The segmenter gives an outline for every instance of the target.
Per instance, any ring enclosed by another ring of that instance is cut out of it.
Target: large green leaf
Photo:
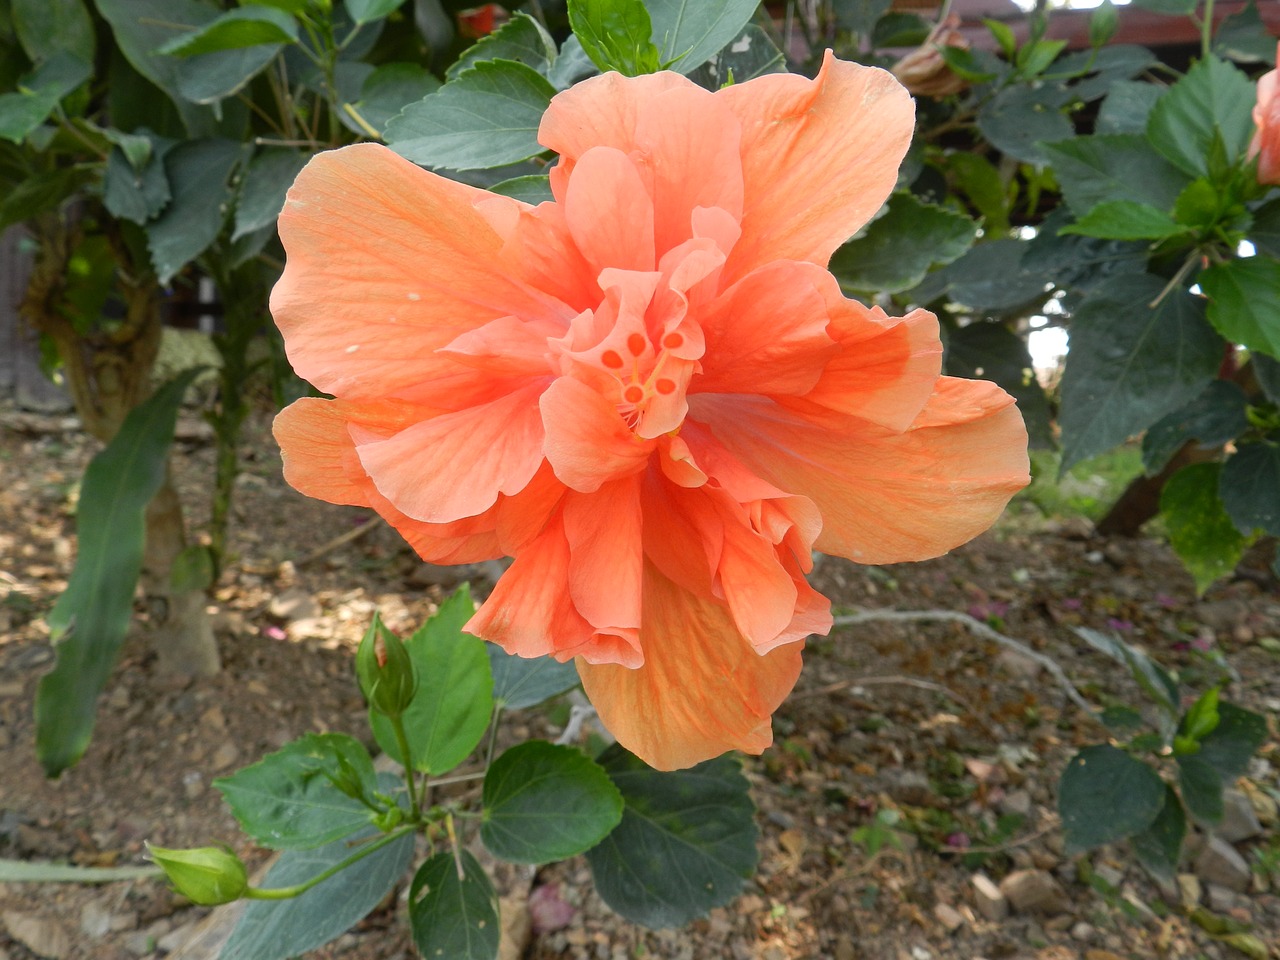
[[[1054,284],[1068,291],[1088,292],[1113,276],[1145,273],[1149,256],[1149,244],[1129,241],[1112,241],[1058,232],[1071,222],[1070,211],[1064,206],[1060,206],[1040,224],[1038,235],[1027,244],[1019,266],[1030,275],[1052,276]]]
[[[171,199],[172,195],[164,160],[175,141],[153,137],[151,155],[147,163],[139,169],[132,165],[121,148],[115,146],[109,154],[103,182],[103,203],[114,216],[141,225],[159,215]]]
[[[1141,688],[1161,709],[1170,721],[1175,721],[1181,711],[1178,685],[1167,672],[1139,649],[1125,642],[1118,637],[1083,627],[1075,627],[1074,632],[1093,647],[1127,667]]]
[[[1280,359],[1280,262],[1264,256],[1231,260],[1211,267],[1201,273],[1199,283],[1210,300],[1208,318],[1224,338]]]
[[[1183,444],[1194,440],[1207,447],[1218,447],[1240,435],[1249,426],[1245,412],[1247,398],[1242,389],[1231,381],[1213,380],[1193,401],[1158,421],[1145,434],[1142,447],[1144,470],[1150,476],[1160,473]]]
[[[414,851],[414,833],[408,832],[294,899],[249,901],[218,960],[287,960],[317,948],[343,934],[381,902],[411,864]],[[264,888],[291,886],[308,880],[351,856],[364,843],[380,836],[374,829],[347,840],[340,840],[312,850],[284,852],[262,882]]]
[[[1172,163],[1193,176],[1212,175],[1211,156],[1219,143],[1228,165],[1234,164],[1248,147],[1253,130],[1251,111],[1255,98],[1254,86],[1242,71],[1214,56],[1210,56],[1196,64],[1160,98],[1151,111],[1147,129],[1148,138],[1153,147]]]
[[[1021,262],[1029,246],[1026,242],[1006,237],[977,244],[956,260],[931,274],[917,287],[913,298],[925,304],[945,293],[954,301],[978,313],[997,313],[1040,303],[1047,297],[1048,281],[1043,274],[1026,270]]]
[[[751,19],[758,5],[758,0],[722,0],[712,3],[701,0],[645,0],[652,22],[652,39],[661,51],[662,63],[681,73],[690,73],[737,38]]]
[[[1280,444],[1273,442],[1242,443],[1224,465],[1220,479],[1219,492],[1224,508],[1239,531],[1247,535],[1257,530],[1280,537]]]
[[[1143,136],[1132,134],[1081,137],[1042,145],[1043,154],[1052,167],[1067,203],[1077,217],[1083,216],[1099,204],[1109,201],[1126,200],[1143,203],[1161,210],[1170,209],[1189,180],[1179,169],[1155,151]]]
[[[197,368],[180,374],[129,413],[114,439],[91,461],[84,474],[77,514],[78,556],[67,587],[47,617],[56,653],[55,669],[40,679],[35,706],[37,756],[48,775],[55,776],[81,759],[91,737],[98,696],[109,677],[132,617],[133,596],[143,563],[146,506],[163,482],[178,409],[185,390],[201,371]]]
[[[1215,580],[1230,573],[1242,556],[1248,541],[1238,531],[1224,508],[1218,493],[1222,465],[1218,463],[1201,463],[1182,468],[1167,481],[1161,493],[1160,509],[1165,521],[1171,546],[1195,579],[1198,590],[1202,592]]]
[[[310,154],[287,148],[268,148],[257,154],[250,163],[240,186],[236,205],[235,222],[232,240],[275,223],[283,207],[287,191],[298,174],[310,158]]]
[[[402,111],[406,105],[417,102],[439,89],[442,83],[421,65],[407,62],[394,62],[378,66],[362,82],[359,100],[349,106],[364,123],[358,123],[349,113],[346,104],[341,117],[343,123],[354,132],[366,137],[371,129],[381,136],[388,122]]]
[[[335,785],[335,778],[359,796],[371,797],[376,790],[376,775],[369,754],[357,740],[342,734],[309,734],[228,777],[214,781],[245,833],[264,846],[276,849],[311,849],[346,837],[369,824],[374,811]]]
[[[1183,800],[1189,812],[1198,823],[1212,827],[1220,823],[1224,814],[1223,779],[1214,766],[1195,754],[1178,757],[1179,786]]]
[[[1131,840],[1136,857],[1143,866],[1161,879],[1172,880],[1175,875],[1186,830],[1186,819],[1178,796],[1171,786],[1166,785],[1164,803],[1154,822],[1144,831],[1132,836]]]
[[[1048,400],[1036,377],[1025,339],[1016,335],[999,322],[976,322],[949,332],[944,372],[952,376],[990,380],[1014,396],[1029,433],[1032,448],[1051,449],[1055,446]]]
[[[1153,826],[1166,801],[1166,785],[1152,768],[1114,746],[1102,744],[1084,748],[1071,759],[1060,781],[1058,808],[1062,818],[1068,853],[1073,854],[1140,834]]]
[[[403,4],[405,0],[345,0],[345,6],[353,21],[357,24],[364,24],[385,18]]]
[[[69,54],[84,64],[93,64],[95,49],[95,41],[92,21],[83,0],[12,0],[13,27],[23,48],[32,62],[39,64],[60,52]]]
[[[1072,136],[1073,128],[1062,109],[1070,98],[1064,86],[1053,84],[1009,86],[985,102],[978,112],[977,127],[990,143],[1003,153],[1024,162],[1042,165],[1045,161],[1045,154],[1040,147],[1040,143],[1061,141]]]
[[[409,915],[414,943],[422,957],[455,960],[492,960],[497,956],[500,934],[497,896],[485,871],[468,850],[460,849],[455,855],[448,852],[436,854],[424,862],[414,876],[410,890]]]
[[[494,682],[493,697],[505,709],[520,709],[536,705],[551,697],[577,686],[579,679],[575,664],[571,661],[562,663],[549,656],[534,658],[525,658],[509,654],[496,644],[486,644]]]
[[[1216,728],[1200,740],[1200,751],[1195,755],[1213,766],[1226,782],[1233,782],[1247,771],[1250,759],[1269,737],[1266,717],[1228,703],[1218,703],[1219,722]]]
[[[1124,80],[1114,83],[1100,107],[1095,129],[1097,134],[1145,134],[1150,113],[1161,94],[1161,88],[1152,83],[1137,81]]]
[[[1280,198],[1264,204],[1254,212],[1252,225],[1247,232],[1250,240],[1255,244],[1257,251],[1275,258],[1280,258]]]
[[[487,727],[493,710],[493,682],[485,642],[460,630],[475,612],[468,588],[464,584],[406,643],[419,681],[417,693],[402,717],[415,769],[432,774],[444,773],[460,764],[478,744]],[[371,713],[371,724],[380,747],[400,763],[402,755],[391,725],[385,716]]]
[[[185,266],[210,246],[220,233],[230,205],[229,178],[241,155],[241,144],[222,139],[184,141],[169,151],[164,160],[173,198],[158,218],[145,227],[154,268],[161,284],[166,284]]]
[[[1142,73],[1157,62],[1156,56],[1146,47],[1130,44],[1116,44],[1112,43],[1097,49],[1080,50],[1063,57],[1053,65],[1052,76],[1084,72],[1084,78],[1073,82],[1070,89],[1073,96],[1085,101],[1091,101],[1110,93],[1119,85]]]
[[[286,13],[268,6],[252,5],[229,10],[208,23],[188,33],[177,36],[161,46],[158,52],[173,56],[187,57],[268,44],[277,51],[285,44],[297,43],[298,39],[298,27],[296,21]]]
[[[838,249],[831,260],[830,269],[843,286],[857,291],[898,292],[916,287],[932,265],[948,263],[960,257],[973,244],[978,226],[967,217],[954,211],[923,202],[910,193],[900,192],[891,196],[885,213],[870,224],[861,235]]]
[[[1160,240],[1189,232],[1189,228],[1175,221],[1168,213],[1143,203],[1123,200],[1100,203],[1074,223],[1067,226],[1060,232],[1116,240]]]
[[[453,80],[480,61],[503,60],[520,62],[546,76],[557,56],[555,41],[541,24],[527,13],[516,12],[509,21],[465,50],[446,72],[446,79]]]
[[[689,74],[690,79],[707,89],[714,91],[730,83],[742,83],[760,76],[776,73],[787,72],[785,56],[765,31],[755,24],[749,24],[740,35],[728,43],[725,48]]]
[[[1062,407],[1060,417],[1064,449],[1062,469],[1114,447],[1193,399],[1215,375],[1221,358],[1221,340],[1203,318],[1203,307],[1199,299],[1181,290],[1168,291],[1154,308],[1150,305],[1164,292],[1165,281],[1150,274],[1115,277],[1098,286],[1077,309],[1071,320],[1071,345],[1062,382]]]
[[[651,40],[652,22],[642,0],[568,0],[568,15],[573,32],[592,61],[603,71],[615,70],[627,77],[656,72],[660,65],[659,50]]]
[[[1214,34],[1213,49],[1215,53],[1238,62],[1251,63],[1261,63],[1275,66],[1277,50],[1275,40],[1265,27],[1254,0],[1248,0],[1244,8],[1221,20]]]
[[[387,124],[385,134],[388,145],[409,160],[427,166],[460,170],[485,169],[520,162],[544,151],[537,139],[538,126],[555,90],[548,80],[526,64],[505,60],[481,61],[427,97],[405,108],[403,112]]]
[[[540,864],[575,856],[594,846],[620,823],[624,803],[619,792],[603,769],[575,748],[534,740],[510,748],[494,761],[484,778],[481,839],[494,855],[510,862]]]
[[[20,92],[0,94],[0,138],[19,144],[48,118],[61,99],[91,77],[92,69],[90,64],[64,52],[55,52],[53,56],[19,81]]]
[[[629,920],[651,927],[677,927],[736,896],[757,865],[756,832],[748,786],[736,760],[726,755],[686,770],[666,773],[653,770],[616,744],[599,757],[626,802],[621,824],[587,855],[599,894],[611,908]]]

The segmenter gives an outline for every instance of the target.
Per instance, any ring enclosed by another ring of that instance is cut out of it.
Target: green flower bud
[[[244,863],[227,847],[213,847],[178,849],[165,849],[148,844],[147,849],[154,862],[162,868],[177,891],[197,905],[212,906],[232,902],[240,898],[248,888],[247,872]]]
[[[376,712],[391,717],[399,717],[408,707],[417,691],[417,678],[411,658],[403,643],[397,636],[382,625],[376,612],[374,619],[364,637],[356,655],[356,673],[361,690],[369,704]]]

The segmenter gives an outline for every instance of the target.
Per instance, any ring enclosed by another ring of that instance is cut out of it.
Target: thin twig
[[[358,539],[380,525],[382,521],[382,517],[374,517],[351,530],[329,541],[297,562],[298,566],[309,564],[323,557],[329,553],[345,545]]]
[[[893,610],[872,610],[838,617],[834,619],[834,627],[847,627],[875,621],[906,622],[953,622],[961,624],[980,637],[1012,650],[1034,661],[1046,670],[1059,684],[1069,699],[1082,710],[1092,717],[1097,716],[1097,710],[1083,697],[1058,663],[1050,657],[1034,650],[1022,642],[1000,633],[981,621],[966,614],[944,610],[903,611]]]

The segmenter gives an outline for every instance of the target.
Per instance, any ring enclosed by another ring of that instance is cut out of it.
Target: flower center
[[[677,331],[664,334],[651,362],[646,362],[646,355],[650,354],[651,343],[644,335],[634,332],[627,336],[625,343],[625,354],[616,349],[606,349],[600,356],[601,365],[618,381],[620,413],[633,430],[655,397],[672,397],[679,389],[676,371],[668,368],[679,367],[680,361],[671,354],[685,344],[685,337]]]

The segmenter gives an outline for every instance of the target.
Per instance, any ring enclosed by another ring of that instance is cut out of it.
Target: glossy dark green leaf
[[[1244,154],[1253,132],[1251,112],[1255,97],[1253,84],[1243,72],[1213,55],[1197,63],[1159,99],[1150,113],[1147,134],[1151,145],[1172,163],[1193,176],[1210,175],[1209,156],[1215,139],[1220,140],[1228,164],[1232,164]]]
[[[359,99],[349,106],[362,122],[358,122],[344,105],[342,122],[351,130],[363,136],[369,136],[371,130],[381,136],[388,123],[408,105],[419,101],[438,90],[442,84],[434,75],[418,64],[403,62],[395,62],[378,66],[362,82]]]
[[[1038,234],[1026,245],[1021,261],[1022,270],[1034,276],[1051,276],[1056,286],[1068,291],[1086,293],[1113,277],[1146,273],[1149,256],[1149,244],[1139,242],[1104,240],[1058,232],[1073,220],[1066,206],[1060,206],[1041,223]]]
[[[964,255],[927,277],[922,287],[932,282],[939,284],[952,300],[981,313],[994,313],[1039,303],[1047,294],[1047,282],[1044,275],[1023,269],[1022,259],[1028,245],[1024,242],[1007,237],[974,245]]]
[[[1247,772],[1250,759],[1268,739],[1267,719],[1263,716],[1230,703],[1219,703],[1219,725],[1200,741],[1200,750],[1196,756],[1214,767],[1226,782],[1231,783]]]
[[[1121,80],[1113,84],[1101,104],[1095,129],[1096,134],[1144,134],[1150,113],[1161,93],[1161,88],[1154,84],[1140,81]]]
[[[274,225],[283,207],[287,191],[300,171],[310,158],[310,154],[287,148],[267,148],[258,153],[249,164],[239,189],[236,205],[233,240],[266,226]]]
[[[298,25],[290,15],[270,7],[250,5],[229,10],[208,23],[189,33],[180,35],[161,46],[158,52],[172,56],[186,57],[260,45],[273,45],[278,49],[281,45],[298,42]]]
[[[891,47],[909,47],[918,46],[925,43],[932,25],[916,14],[907,12],[890,11],[877,20],[872,32],[872,44],[874,48]]]
[[[1007,87],[982,105],[977,116],[978,127],[987,140],[1004,154],[1028,163],[1043,164],[1046,158],[1039,145],[1043,142],[1061,141],[1072,136],[1073,127],[1062,110],[1068,99],[1065,89],[1054,83],[1036,87],[1021,85]]]
[[[410,831],[298,897],[284,900],[249,901],[218,960],[286,960],[306,954],[343,934],[377,906],[383,900],[412,863],[415,837]],[[268,888],[291,886],[308,880],[353,855],[360,842],[366,843],[380,836],[374,829],[347,840],[339,840],[317,849],[284,851],[259,886]]]
[[[1237,530],[1221,501],[1218,491],[1222,466],[1218,463],[1201,463],[1182,468],[1167,481],[1161,493],[1160,508],[1172,547],[1196,581],[1197,588],[1201,593],[1215,580],[1230,573],[1242,557],[1247,541]]]
[[[424,862],[414,876],[410,890],[409,913],[413,939],[420,954],[426,958],[447,958],[451,960],[493,960],[497,955],[500,933],[497,895],[485,871],[467,850],[461,849],[456,856],[448,852],[436,854]]]
[[[423,100],[410,105],[388,123],[385,133],[388,145],[409,160],[427,166],[460,170],[485,169],[515,163],[537,155],[545,150],[536,139],[541,117],[556,89],[530,66],[510,60],[481,61]]]
[[[1145,830],[1131,837],[1135,855],[1141,864],[1159,879],[1172,880],[1176,872],[1186,831],[1186,818],[1177,794],[1172,787],[1166,785],[1164,803],[1154,822]]]
[[[133,167],[121,149],[115,148],[109,153],[103,184],[103,201],[108,210],[116,217],[141,225],[159,215],[171,199],[171,191],[164,159],[174,142],[155,137],[150,160],[140,169]]]
[[[493,697],[504,709],[523,709],[543,702],[578,685],[579,679],[573,660],[562,663],[551,657],[525,658],[509,654],[496,644],[486,645],[494,682]]]
[[[1264,393],[1273,403],[1280,404],[1280,361],[1263,354],[1253,354],[1250,360],[1254,373]]]
[[[1175,453],[1188,441],[1196,441],[1207,447],[1220,446],[1240,435],[1248,426],[1245,410],[1247,399],[1242,389],[1230,381],[1214,380],[1191,402],[1161,419],[1146,432],[1142,447],[1144,470],[1150,477],[1163,470]]]
[[[725,756],[679,772],[657,772],[621,748],[614,745],[599,758],[623,796],[625,805],[622,823],[587,855],[598,892],[610,907],[629,920],[650,927],[678,927],[735,897],[757,866],[756,831],[748,785],[735,759]]]
[[[95,45],[93,25],[84,0],[12,0],[12,27],[31,62],[39,64],[60,53],[69,54],[84,64],[93,64]]]
[[[20,144],[47,119],[62,99],[91,77],[93,71],[91,65],[64,52],[55,52],[53,56],[19,81],[19,92],[0,94],[0,139]]]
[[[346,9],[355,23],[361,25],[385,18],[401,6],[406,0],[344,0]]]
[[[1156,152],[1143,136],[1132,134],[1115,134],[1104,136],[1079,137],[1043,145],[1044,154],[1058,180],[1068,205],[1077,217],[1083,216],[1099,204],[1107,201],[1128,200],[1146,204],[1159,209],[1170,209],[1190,178]]]
[[[274,849],[311,849],[350,835],[370,824],[373,810],[337,787],[332,778],[348,777],[364,796],[371,797],[377,788],[375,771],[367,751],[359,742],[343,734],[308,734],[254,764],[214,781],[245,833],[262,845]]]
[[[1189,228],[1177,222],[1166,213],[1143,203],[1122,200],[1105,202],[1096,206],[1074,223],[1067,226],[1060,232],[1115,240],[1160,240],[1187,233]]]
[[[1225,18],[1218,24],[1213,40],[1213,51],[1220,56],[1243,63],[1259,63],[1275,66],[1277,52],[1275,39],[1266,29],[1254,0],[1248,0],[1245,7]]]
[[[1255,244],[1257,251],[1275,258],[1280,258],[1280,198],[1264,204],[1254,212],[1253,221],[1247,232],[1249,239]]]
[[[1212,827],[1220,823],[1224,813],[1223,791],[1224,787],[1222,777],[1212,765],[1196,754],[1177,757],[1181,797],[1192,816],[1198,823]]]
[[[870,34],[876,22],[890,10],[893,0],[836,0],[832,3],[838,27],[860,35]]]
[[[1166,281],[1152,275],[1114,277],[1095,288],[1071,318],[1071,345],[1062,382],[1062,407],[1060,418],[1064,447],[1062,469],[1116,446],[1195,398],[1215,375],[1221,358],[1221,340],[1204,319],[1201,300],[1181,290],[1166,292],[1155,308],[1150,305],[1163,293]]]
[[[575,748],[533,740],[509,748],[492,763],[484,778],[481,837],[487,848],[496,856],[509,862],[539,864],[568,858],[593,847],[620,823],[623,807],[622,796],[603,769]]]
[[[1014,397],[1028,430],[1031,446],[1038,449],[1051,449],[1055,447],[1048,401],[1036,377],[1025,339],[1016,335],[1001,323],[975,322],[951,331],[947,339],[945,371],[948,375],[992,381]]]
[[[475,612],[468,588],[460,587],[420,629],[405,642],[419,680],[417,693],[403,718],[415,769],[436,775],[452,769],[462,762],[480,742],[493,711],[493,681],[485,642],[460,630]],[[402,763],[401,751],[387,717],[371,714],[371,723],[379,745],[394,759]]]
[[[757,0],[721,0],[712,4],[702,0],[645,0],[652,23],[652,39],[660,50],[662,64],[684,74],[690,73],[739,37],[759,6]]]
[[[1166,785],[1152,768],[1112,745],[1095,745],[1079,751],[1069,763],[1060,781],[1058,803],[1069,855],[1144,833],[1157,821],[1166,799]]]
[[[173,197],[159,217],[146,226],[148,244],[159,283],[166,284],[187,264],[209,247],[218,236],[230,211],[231,196],[227,183],[241,155],[241,145],[234,141],[219,139],[183,141],[166,154],[163,161]]]
[[[1280,262],[1270,257],[1235,259],[1212,266],[1200,274],[1200,285],[1210,300],[1208,318],[1226,340],[1244,345],[1252,351],[1259,351],[1280,359]]]
[[[864,230],[863,234],[843,246],[834,254],[829,268],[846,289],[876,292],[899,292],[917,286],[932,265],[949,263],[964,254],[973,244],[978,225],[962,214],[923,202],[910,193],[900,192],[890,196],[887,210]]]
[[[547,74],[548,78],[556,90],[564,90],[583,79],[598,73],[598,70],[585,52],[576,36],[570,35],[563,43]]]
[[[465,50],[461,56],[446,70],[446,79],[452,80],[479,61],[500,59],[520,62],[546,76],[557,56],[555,41],[541,24],[527,13],[516,12],[509,21]]]
[[[1088,102],[1106,95],[1118,84],[1138,76],[1158,62],[1151,50],[1134,44],[1109,44],[1101,48],[1081,50],[1063,57],[1054,66],[1049,76],[1082,75],[1081,79],[1074,80],[1070,88],[1072,96]]]
[[[1240,444],[1235,453],[1224,463],[1220,480],[1219,493],[1226,511],[1239,531],[1247,535],[1259,531],[1280,537],[1280,445],[1272,441]]]
[[[954,183],[955,188],[964,195],[983,217],[985,231],[998,234],[1008,228],[1008,196],[1005,185],[996,167],[986,158],[967,151],[955,151],[946,157],[946,169]]]
[[[651,40],[652,26],[649,14],[642,0],[568,0],[568,13],[571,26],[586,53],[601,71],[615,70],[627,77],[656,72],[661,64],[659,50]]]
[[[132,617],[133,594],[142,568],[146,506],[163,482],[178,409],[184,392],[201,370],[197,368],[182,373],[129,413],[114,439],[90,462],[83,477],[77,513],[77,560],[67,586],[47,617],[56,656],[56,668],[41,678],[35,702],[36,752],[47,775],[56,776],[79,760],[90,742],[98,697],[110,674]]]
[[[785,56],[765,31],[755,24],[749,24],[741,34],[689,75],[692,80],[707,89],[714,91],[730,83],[742,83],[757,77],[774,73],[786,72]]]

